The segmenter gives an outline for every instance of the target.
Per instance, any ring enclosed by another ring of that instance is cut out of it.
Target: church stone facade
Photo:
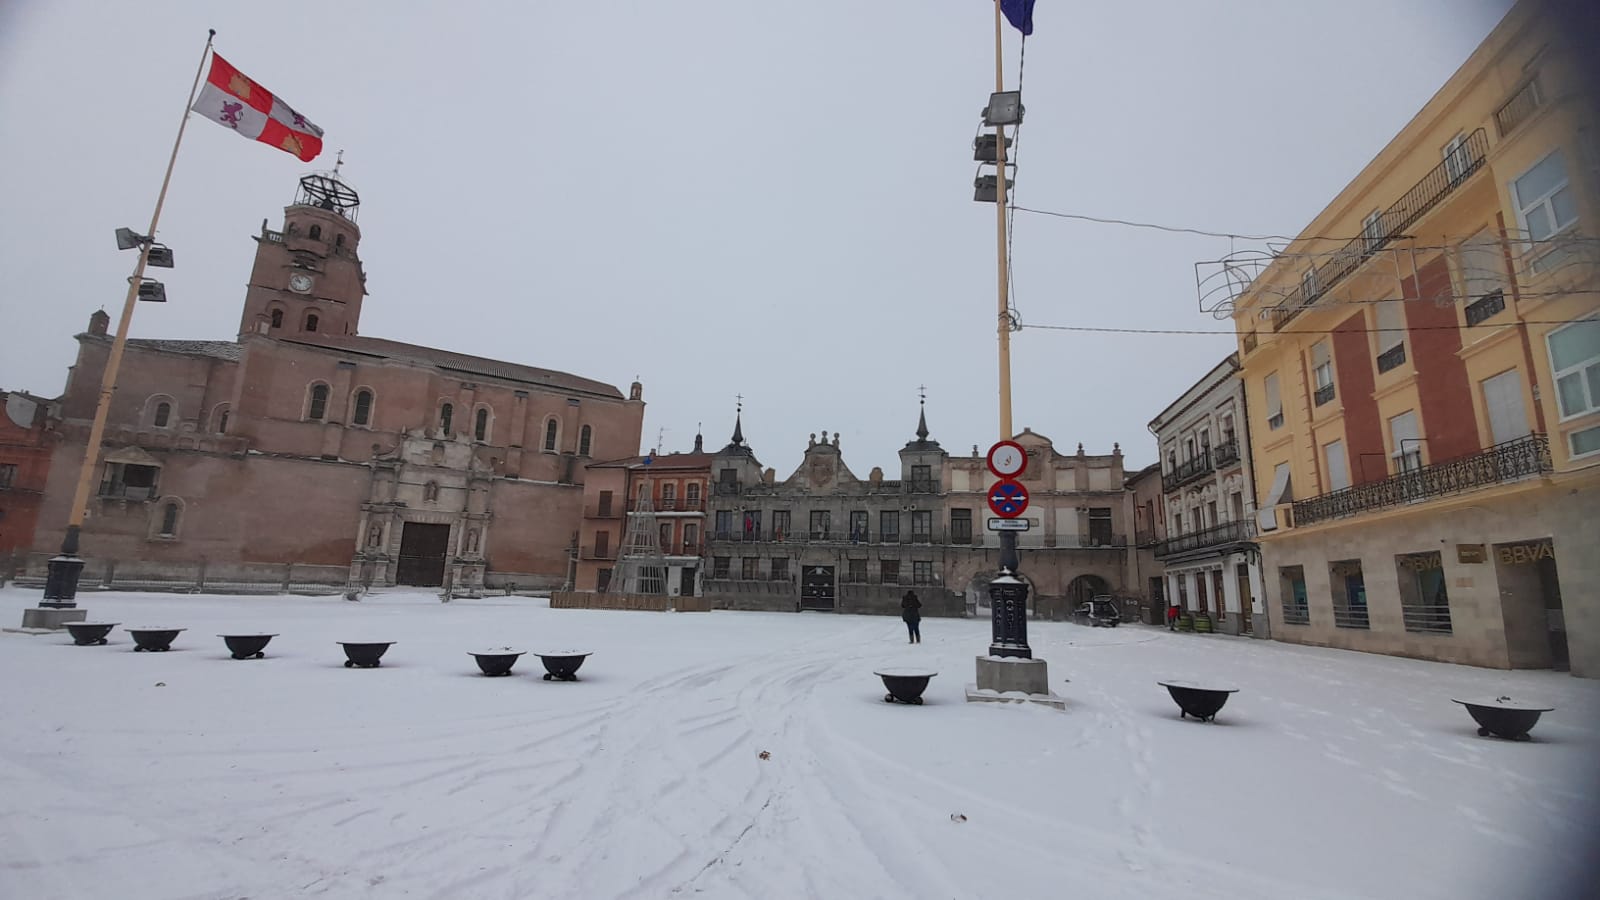
[[[310,581],[325,584],[446,586],[461,593],[502,586],[535,589],[560,586],[570,575],[571,548],[582,512],[582,482],[587,462],[637,453],[645,404],[637,382],[626,395],[611,385],[561,372],[359,335],[360,314],[366,295],[354,206],[335,210],[311,202],[302,179],[302,192],[286,210],[280,231],[262,226],[237,338],[230,341],[129,340],[120,373],[83,536],[86,587],[97,577],[210,584]],[[29,565],[38,575],[62,538],[111,341],[104,313],[96,313],[84,334],[60,404],[59,434]]]

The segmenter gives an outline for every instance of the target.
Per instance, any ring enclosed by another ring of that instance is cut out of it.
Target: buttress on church
[[[360,256],[359,197],[335,175],[306,175],[278,230],[262,225],[235,341],[129,339],[103,440],[100,480],[83,527],[84,584],[106,577],[193,581],[198,567],[205,584],[294,583],[441,586],[467,593],[489,588],[553,589],[570,580],[574,534],[581,517],[584,468],[590,461],[633,455],[639,447],[645,403],[637,381],[626,396],[611,385],[566,373],[366,336],[358,333],[366,283]],[[61,544],[110,346],[107,314],[96,311],[83,335],[58,408],[57,439],[27,569],[42,576],[45,560]]]

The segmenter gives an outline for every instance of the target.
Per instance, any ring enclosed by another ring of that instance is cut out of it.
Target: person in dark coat
[[[902,618],[908,629],[909,643],[920,643],[920,612],[921,604],[914,591],[908,590],[902,600]]]

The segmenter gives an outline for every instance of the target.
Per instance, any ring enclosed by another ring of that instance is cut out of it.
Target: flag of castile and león
[[[249,138],[291,153],[303,161],[310,162],[321,152],[323,131],[298,113],[277,97],[243,74],[219,55],[213,53],[207,79],[192,107],[194,111]]]

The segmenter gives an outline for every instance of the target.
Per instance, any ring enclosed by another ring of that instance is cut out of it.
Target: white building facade
[[[1167,537],[1156,545],[1155,555],[1164,567],[1167,604],[1180,606],[1201,627],[1224,633],[1269,637],[1259,550],[1256,544],[1255,503],[1244,392],[1237,353],[1229,355],[1148,424],[1160,447],[1163,503]]]

